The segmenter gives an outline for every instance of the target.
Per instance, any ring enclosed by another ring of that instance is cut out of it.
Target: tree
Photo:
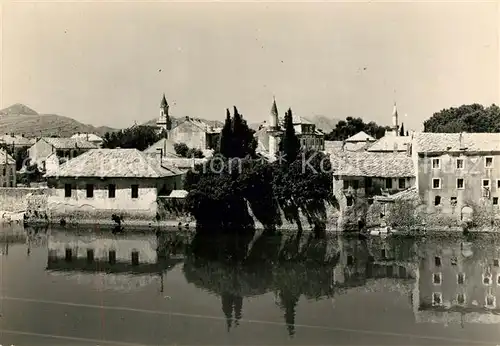
[[[434,132],[449,133],[468,132],[472,133],[477,132],[500,132],[500,108],[494,104],[486,108],[479,104],[473,104],[469,105],[463,105],[457,108],[452,107],[447,109],[442,110],[433,114],[433,116],[424,122],[424,132]]]
[[[398,135],[402,136],[405,136],[404,123],[402,123],[400,129],[400,134]]]
[[[374,122],[364,123],[364,121],[360,118],[347,117],[346,120],[342,120],[337,123],[335,128],[329,133],[325,135],[325,140],[334,141],[341,141],[346,139],[352,136],[361,131],[363,131],[377,139],[383,137],[387,131],[391,129],[389,126],[381,126]]]
[[[284,122],[285,128],[283,139],[280,143],[280,150],[284,155],[286,162],[293,162],[297,157],[300,151],[300,143],[298,138],[296,135],[295,130],[293,124],[293,118],[291,108],[285,114]]]
[[[178,155],[181,157],[188,157],[188,153],[190,149],[185,143],[175,143],[174,145],[174,149],[177,155]]]
[[[234,157],[243,158],[247,156],[255,157],[255,152],[257,145],[256,140],[254,136],[255,131],[249,128],[246,121],[244,120],[242,115],[237,110],[236,106],[233,106],[233,112],[231,140],[232,145],[231,148],[232,153],[229,157]]]
[[[226,118],[225,123],[220,135],[218,149],[218,153],[225,157],[231,157],[232,139],[231,137],[232,133],[232,124],[231,117],[229,109],[226,109]]]
[[[110,133],[109,132],[104,135],[102,147],[112,149],[120,147],[121,148],[134,148],[143,151],[162,138],[162,133],[159,133],[156,127],[152,126],[134,126],[129,128]]]
[[[0,143],[0,148],[5,150],[8,154],[14,158],[16,162],[16,170],[20,170],[26,163],[26,159],[27,160],[29,156],[28,151],[29,147],[17,147],[17,148],[12,145],[9,145],[4,143]]]

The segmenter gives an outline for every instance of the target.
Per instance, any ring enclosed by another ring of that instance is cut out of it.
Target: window
[[[440,159],[432,159],[432,168],[435,169],[439,169],[440,167]]]
[[[131,197],[135,199],[136,198],[138,198],[139,192],[139,186],[137,185],[131,185]]]
[[[457,189],[464,189],[464,179],[462,178],[457,178],[457,183],[456,185]]]
[[[13,183],[12,181],[9,183],[9,187],[13,187]]]
[[[388,189],[392,189],[392,178],[386,178],[386,188]]]
[[[435,305],[441,305],[442,303],[442,293],[438,292],[434,292],[432,298],[432,304]]]
[[[348,189],[349,187],[349,182],[348,180],[344,180],[343,183],[343,189]]]
[[[494,259],[493,262],[493,266],[495,267],[499,267],[499,259]]]
[[[386,259],[387,257],[387,253],[386,249],[382,249],[381,251],[381,255],[382,259]]]
[[[66,248],[65,251],[65,261],[70,262],[72,259],[72,249],[70,248]]]
[[[87,249],[87,262],[92,263],[94,260],[94,250],[92,249]]]
[[[483,274],[483,284],[488,286],[492,284],[491,283],[492,277],[491,279],[491,274]]]
[[[466,299],[465,294],[461,293],[460,293],[458,294],[457,295],[457,303],[460,305],[465,305],[466,301]]]
[[[436,285],[441,285],[442,281],[442,274],[440,273],[434,273],[433,276],[433,284]]]
[[[441,197],[439,196],[435,196],[434,204],[435,206],[439,206],[441,203]]]
[[[352,265],[354,264],[354,257],[352,255],[348,255],[347,258],[347,265],[351,266]]]
[[[432,183],[433,190],[434,189],[441,189],[441,179],[439,178],[433,178]]]
[[[352,206],[353,204],[353,198],[349,196],[345,199],[347,199],[347,206]]]
[[[435,265],[436,267],[440,267],[441,265],[441,257],[437,256],[435,258]]]
[[[108,187],[108,197],[111,198],[115,198],[116,187],[115,184],[109,184]]]
[[[65,184],[64,187],[65,193],[65,197],[67,198],[71,197],[72,189],[71,184]]]
[[[459,169],[463,169],[464,167],[464,159],[459,158],[458,160],[457,158],[456,164],[456,168]]]
[[[485,167],[488,168],[492,168],[493,166],[493,157],[485,157]]]
[[[497,181],[497,188],[500,189],[500,179],[498,180]]]
[[[457,203],[457,197],[451,197],[450,200],[450,204],[452,207],[456,207]]]
[[[86,197],[89,198],[93,198],[94,196],[94,186],[91,184],[86,184]]]
[[[139,263],[139,252],[137,250],[133,250],[131,253],[131,257],[132,265],[138,265]]]
[[[406,181],[405,178],[399,178],[398,183],[399,181],[399,189],[404,189],[406,185]]]
[[[357,190],[359,187],[359,182],[358,180],[354,180],[353,179],[352,184],[353,189]]]
[[[494,204],[492,205],[498,205],[498,197],[493,197],[492,203]]]
[[[6,176],[6,169],[4,166],[3,171],[3,176]]]
[[[486,188],[488,188],[490,185],[490,180],[488,179],[483,179],[482,182],[482,186]]]
[[[496,306],[496,297],[492,295],[487,295],[485,298],[485,304],[487,308],[495,308]]]
[[[457,282],[460,286],[461,285],[465,284],[465,273],[460,273],[458,274],[457,275]]]

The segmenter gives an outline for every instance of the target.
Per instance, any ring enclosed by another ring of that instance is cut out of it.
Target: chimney
[[[411,143],[406,143],[406,152],[407,156],[410,156],[411,158],[412,152],[412,148]]]

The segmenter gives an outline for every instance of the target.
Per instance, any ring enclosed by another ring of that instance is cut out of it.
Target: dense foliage
[[[164,133],[159,133],[156,127],[150,126],[132,126],[132,127],[114,132],[108,132],[104,135],[102,147],[111,149],[118,148],[134,148],[143,151],[159,140],[164,137]]]
[[[489,107],[485,107],[479,104],[472,104],[470,105],[463,105],[457,108],[454,107],[442,110],[433,114],[433,116],[424,122],[424,132],[448,133],[467,132],[473,133],[484,132],[500,132],[500,108],[494,104]]]
[[[190,148],[184,143],[175,143],[174,145],[174,149],[177,155],[181,157],[188,158],[202,158],[204,157],[203,153],[200,149],[194,148]]]
[[[189,193],[187,199],[188,209],[196,219],[199,233],[219,231],[226,231],[231,233],[246,234],[254,230],[254,217],[266,227],[269,231],[282,224],[281,213],[290,221],[295,222],[301,230],[299,213],[305,215],[310,223],[315,226],[316,235],[322,234],[325,226],[321,224],[325,214],[325,202],[332,200],[330,165],[329,158],[317,151],[301,152],[298,139],[291,125],[285,133],[280,158],[286,154],[295,159],[279,160],[272,163],[257,155],[254,134],[235,106],[233,117],[228,116],[221,136],[218,152],[207,162],[188,172],[185,186]],[[290,109],[287,113],[288,122],[292,122]]]
[[[22,167],[26,165],[28,157],[28,147],[15,147],[11,145],[8,145],[4,143],[0,143],[0,148],[6,151],[9,155],[15,159],[16,163],[16,170],[20,170]]]
[[[345,121],[343,120],[339,121],[334,129],[329,133],[325,135],[325,140],[334,141],[339,141],[344,140],[356,134],[361,131],[363,131],[368,134],[377,139],[381,138],[385,135],[386,131],[390,130],[390,126],[381,126],[373,122],[366,123],[360,118],[347,117]]]

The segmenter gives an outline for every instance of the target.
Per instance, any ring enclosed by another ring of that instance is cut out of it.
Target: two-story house
[[[364,151],[351,152],[347,151],[340,152],[336,151],[329,154],[333,172],[333,188],[334,194],[339,204],[340,212],[340,223],[355,223],[359,218],[364,219],[366,216],[367,208],[373,201],[373,197],[379,195],[389,195],[412,187],[415,183],[415,170],[412,158],[408,153],[375,153]]]
[[[418,192],[428,214],[443,214],[457,220],[469,220],[476,207],[489,212],[493,220],[498,217],[499,211],[500,183],[500,135],[496,133],[415,133],[413,141],[413,157],[418,170],[416,181]]]

